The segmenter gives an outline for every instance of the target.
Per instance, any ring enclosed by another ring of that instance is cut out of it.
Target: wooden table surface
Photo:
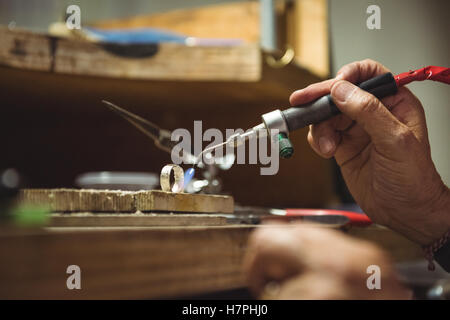
[[[248,237],[252,229],[265,226],[243,225],[132,227],[119,226],[111,227],[51,227],[38,229],[16,228],[3,228],[0,233],[0,299],[131,299],[172,298],[205,295],[209,293],[244,288],[246,283],[241,270]],[[367,228],[354,228],[349,231],[350,235],[374,241],[392,254],[394,261],[408,261],[421,256],[420,248],[392,231],[374,226]],[[68,290],[66,283],[69,276],[66,272],[69,265],[78,265],[81,271],[81,290]],[[211,224],[218,223],[217,217],[212,217]]]
[[[243,287],[244,283],[240,268],[247,238],[252,227],[246,226],[212,226],[207,227],[89,227],[51,228],[40,230],[7,229],[0,233],[0,255],[2,263],[0,267],[0,299],[73,299],[160,298],[192,295],[219,290],[224,290]],[[81,270],[81,290],[69,290],[66,285],[67,278],[71,275],[65,272],[70,265],[78,265]]]

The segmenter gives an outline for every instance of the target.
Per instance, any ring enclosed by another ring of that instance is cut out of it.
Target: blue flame
[[[184,175],[184,187],[185,189],[193,177],[195,173],[195,171],[193,167],[187,169]]]

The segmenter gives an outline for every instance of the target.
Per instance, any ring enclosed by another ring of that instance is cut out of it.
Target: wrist
[[[425,212],[423,213],[427,218],[424,222],[422,226],[421,231],[422,236],[418,239],[420,244],[424,246],[430,245],[440,239],[444,234],[450,230],[450,190],[441,180],[438,190],[435,194],[429,205],[430,210],[429,213]]]
[[[441,187],[441,191],[435,202],[435,207],[433,208],[432,215],[434,222],[440,227],[436,227],[435,240],[439,239],[443,234],[450,230],[450,189],[446,185],[442,183]]]
[[[433,190],[432,195],[428,200],[423,202],[423,204],[414,208],[415,214],[410,214],[410,219],[404,220],[401,224],[397,223],[395,226],[391,226],[391,228],[401,233],[411,240],[423,246],[427,246],[432,244],[443,236],[450,228],[450,190],[440,181]]]

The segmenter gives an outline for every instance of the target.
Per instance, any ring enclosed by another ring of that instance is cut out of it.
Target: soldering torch
[[[279,146],[279,155],[283,158],[290,158],[294,151],[293,145],[289,139],[289,132],[297,130],[312,124],[316,124],[326,120],[340,113],[340,111],[333,101],[330,94],[328,94],[306,104],[291,107],[282,111],[278,109],[262,115],[262,123],[241,134],[238,133],[231,136],[225,143],[225,144],[237,147],[247,140],[266,134],[273,137],[278,140]],[[431,66],[412,71],[407,72],[394,76],[391,72],[374,77],[357,85],[362,89],[372,94],[379,99],[396,94],[399,87],[414,81],[433,80],[450,84],[450,68]],[[272,132],[277,132],[276,136]]]

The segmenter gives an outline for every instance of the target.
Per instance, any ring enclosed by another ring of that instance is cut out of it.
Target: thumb
[[[355,85],[345,80],[339,80],[331,87],[331,96],[336,105],[341,111],[359,124],[367,133],[371,138],[374,143],[385,142],[390,141],[403,126],[401,122],[372,94],[361,89]]]

